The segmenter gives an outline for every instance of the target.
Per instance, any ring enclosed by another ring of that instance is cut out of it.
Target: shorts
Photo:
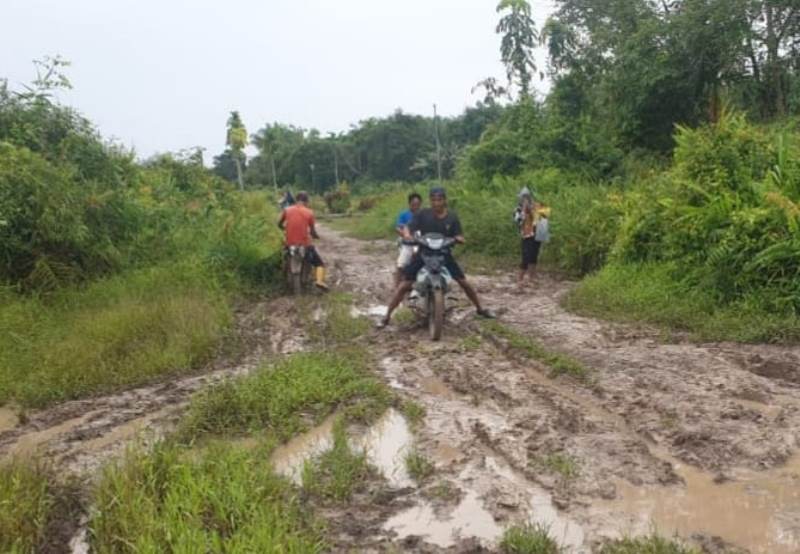
[[[404,244],[400,244],[399,248],[399,252],[397,260],[397,268],[402,269],[409,264],[413,256],[414,252],[414,246]]]
[[[418,273],[424,265],[422,258],[419,254],[413,256],[409,264],[402,269],[404,279],[408,281],[415,281]],[[445,266],[453,279],[458,280],[464,279],[466,275],[450,253],[445,256]]]
[[[306,249],[305,260],[313,267],[319,267],[325,265],[319,254],[314,246],[307,246]]]
[[[541,242],[535,241],[535,237],[529,237],[527,238],[523,238],[521,242],[521,249],[522,257],[521,270],[524,271],[528,269],[531,265],[537,265]]]

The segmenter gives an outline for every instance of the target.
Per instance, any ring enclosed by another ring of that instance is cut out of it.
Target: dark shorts
[[[410,261],[402,270],[403,275],[405,280],[410,281],[415,281],[418,273],[424,265],[422,258],[419,254],[415,254]],[[450,253],[445,258],[445,266],[453,279],[459,280],[464,279],[466,275]]]
[[[530,237],[522,239],[521,244],[522,259],[521,268],[523,271],[528,269],[532,265],[537,265],[539,253],[541,245],[541,242],[536,241],[534,237]]]
[[[323,261],[314,246],[307,246],[306,251],[305,260],[313,267],[317,267],[325,265]]]
[[[316,267],[323,266],[325,265],[322,259],[314,246],[311,246],[306,248],[306,259],[311,266]]]

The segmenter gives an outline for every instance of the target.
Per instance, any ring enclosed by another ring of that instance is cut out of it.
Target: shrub
[[[350,191],[348,186],[346,183],[342,183],[333,190],[329,191],[324,194],[324,198],[328,212],[334,214],[339,214],[346,213],[350,207]]]

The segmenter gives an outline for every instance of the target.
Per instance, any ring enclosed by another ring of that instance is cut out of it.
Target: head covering
[[[522,188],[518,194],[518,200],[521,200],[520,201],[526,196],[530,197],[532,201],[533,199],[534,201],[535,197],[527,186],[526,186]]]
[[[446,191],[444,187],[441,187],[437,186],[430,189],[429,196],[433,196],[440,195],[445,198],[447,197]]]

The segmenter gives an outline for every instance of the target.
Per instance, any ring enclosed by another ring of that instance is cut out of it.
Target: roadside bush
[[[346,213],[350,207],[350,191],[348,186],[346,183],[342,183],[334,189],[325,193],[324,198],[328,213],[339,214]]]
[[[377,203],[378,199],[373,196],[369,196],[360,198],[356,209],[360,212],[366,212],[374,208]]]
[[[614,248],[614,259],[621,263],[636,263],[650,261],[676,261],[672,279],[706,290],[722,305],[747,299],[763,302],[763,310],[795,314],[800,308],[800,198],[798,192],[798,176],[791,136],[772,137],[768,142],[762,131],[746,123],[742,116],[726,115],[718,124],[693,130],[681,128],[677,135],[676,163],[673,171],[651,188],[640,187],[631,198],[631,205]]]

